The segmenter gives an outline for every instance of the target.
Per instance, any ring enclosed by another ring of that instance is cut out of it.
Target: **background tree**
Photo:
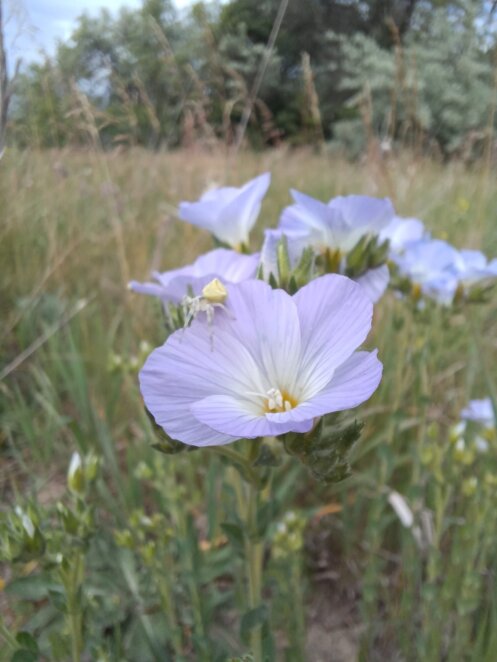
[[[8,114],[10,104],[14,90],[14,87],[20,65],[20,60],[16,64],[14,75],[10,79],[8,71],[8,65],[4,35],[3,11],[2,0],[0,0],[0,159],[3,154],[5,146],[5,142]]]
[[[371,108],[368,131],[400,141],[422,135],[425,142],[435,143],[446,155],[458,150],[470,134],[486,131],[494,83],[492,74],[495,31],[491,4],[478,0],[311,0],[289,0],[283,23],[254,104],[247,135],[255,148],[274,145],[284,140],[292,144],[337,140],[359,153],[364,143],[364,102]],[[102,145],[138,144],[153,148],[232,142],[262,60],[281,0],[233,0],[225,4],[199,2],[186,13],[177,14],[171,0],[145,0],[141,9],[123,10],[116,16],[105,10],[95,17],[81,16],[70,39],[58,45],[55,56],[24,70],[12,108],[13,138],[21,144],[61,145],[86,139],[78,123],[82,94],[87,96]]]

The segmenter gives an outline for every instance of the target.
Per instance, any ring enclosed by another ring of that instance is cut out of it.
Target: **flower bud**
[[[68,471],[67,481],[69,490],[77,494],[83,494],[85,487],[85,475],[82,463],[81,457],[78,452],[74,452],[71,459]]]

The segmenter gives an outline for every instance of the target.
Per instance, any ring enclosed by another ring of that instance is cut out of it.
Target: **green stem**
[[[0,614],[0,637],[4,639],[5,642],[13,651],[19,648],[19,645],[13,634],[9,631],[5,624],[2,616]]]
[[[163,609],[166,619],[171,639],[172,646],[174,650],[177,660],[182,659],[183,655],[183,647],[181,633],[178,627],[176,617],[176,612],[172,595],[172,576],[171,569],[173,566],[174,560],[167,550],[163,550],[161,557],[164,561],[158,571],[157,578]]]
[[[79,590],[82,582],[83,570],[83,558],[81,553],[77,552],[73,560],[72,566],[69,570],[69,576],[67,586],[68,620],[71,642],[71,657],[73,662],[80,662],[83,648],[82,625],[81,598]]]
[[[298,660],[305,660],[305,614],[304,597],[302,585],[301,560],[301,551],[294,553],[291,559],[291,568],[290,583],[292,594],[292,599],[294,606],[292,609],[294,630],[291,635],[296,656]]]
[[[225,457],[235,464],[242,468],[244,476],[249,482],[255,485],[259,485],[259,477],[256,471],[242,454],[227,447],[223,446],[219,446],[212,449],[219,455]]]
[[[476,351],[477,361],[481,368],[484,376],[488,391],[488,394],[491,401],[495,419],[497,420],[497,393],[495,384],[490,374],[488,363],[485,359],[487,355],[483,346],[482,345],[481,340],[473,315],[468,315],[471,334],[474,347]]]
[[[257,528],[258,492],[256,488],[253,484],[248,484],[248,497],[246,519],[248,531],[245,540],[246,566],[247,572],[249,609],[254,609],[261,605],[263,544],[259,539]],[[253,656],[255,662],[263,662],[262,647],[261,626],[257,626],[252,629],[250,635],[250,643]]]

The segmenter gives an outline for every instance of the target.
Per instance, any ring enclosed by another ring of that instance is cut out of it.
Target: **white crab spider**
[[[216,277],[202,289],[201,295],[195,297],[185,296],[182,301],[182,305],[185,319],[184,327],[186,328],[190,323],[200,312],[205,312],[208,326],[211,327],[214,319],[215,309],[219,308],[227,310],[224,304],[228,295],[226,288]]]

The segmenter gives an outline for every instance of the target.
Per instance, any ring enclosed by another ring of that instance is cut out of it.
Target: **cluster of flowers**
[[[221,246],[198,258],[192,265],[163,273],[153,272],[154,282],[130,282],[132,291],[160,297],[174,333],[150,355],[139,376],[146,407],[171,438],[196,446],[227,444],[237,439],[310,432],[324,414],[354,407],[368,399],[380,383],[382,367],[375,352],[356,351],[370,333],[373,305],[383,294],[390,280],[399,293],[430,298],[447,305],[497,277],[497,259],[489,263],[478,251],[459,251],[442,241],[430,238],[420,220],[398,218],[390,200],[357,195],[335,197],[327,204],[292,189],[293,204],[282,211],[278,229],[266,230],[261,253],[248,254],[249,234],[256,221],[271,179],[267,172],[239,188],[227,187],[209,190],[196,202],[180,203],[179,218],[209,231]]]

